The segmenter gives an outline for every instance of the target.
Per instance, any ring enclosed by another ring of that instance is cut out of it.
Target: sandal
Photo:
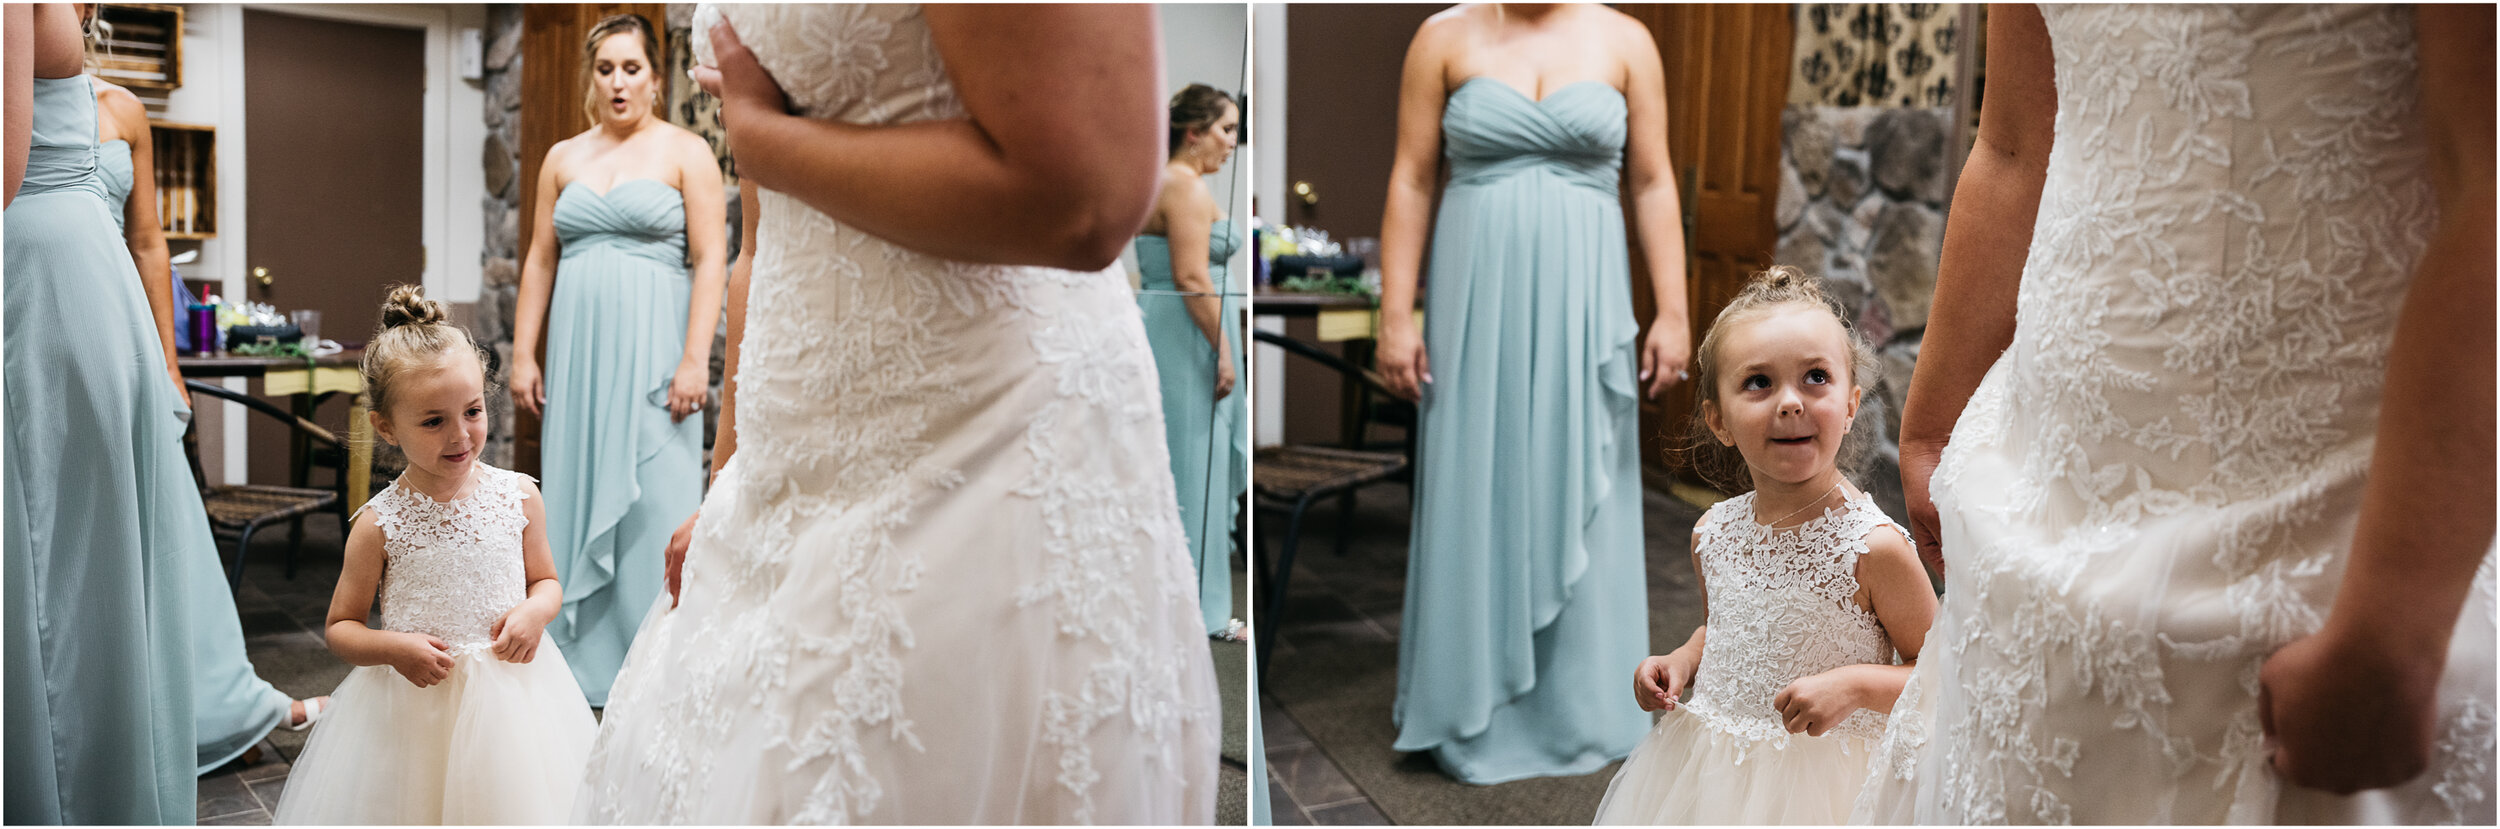
[[[302,722],[288,725],[288,731],[301,732],[310,729],[315,723],[319,722],[326,711],[330,697],[320,696],[294,701],[304,709],[304,718]]]

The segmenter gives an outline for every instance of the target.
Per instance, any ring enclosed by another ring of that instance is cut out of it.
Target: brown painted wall
[[[244,17],[248,264],[272,273],[272,285],[250,284],[243,297],[289,310],[320,309],[324,338],[360,343],[371,336],[388,285],[422,283],[425,259],[422,236],[424,33],[418,29],[365,25],[249,9]],[[289,431],[269,418],[251,418],[249,481],[284,484],[288,479]],[[341,395],[320,411],[315,419],[334,429],[345,429],[348,403]]]

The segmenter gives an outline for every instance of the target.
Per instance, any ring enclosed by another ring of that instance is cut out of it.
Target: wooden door
[[[1629,4],[1616,7],[1645,23],[1659,45],[1664,61],[1669,111],[1669,145],[1686,213],[1687,300],[1695,346],[1711,321],[1752,274],[1774,262],[1782,109],[1786,96],[1793,36],[1790,6],[1783,4]],[[1688,470],[1675,470],[1668,456],[1686,435],[1693,401],[1689,387],[1681,386],[1642,406],[1644,479],[1653,486],[1692,478]],[[1645,272],[1634,279],[1635,310],[1645,329],[1656,305]]]
[[[1337,241],[1378,236],[1394,152],[1399,85],[1405,53],[1417,30],[1428,17],[1448,7],[1440,4],[1312,4],[1294,4],[1286,10],[1287,97],[1285,146],[1288,188],[1307,182],[1316,201],[1309,202],[1289,192],[1283,216],[1289,224],[1324,229]],[[1287,360],[1284,438],[1287,443],[1335,444],[1343,440],[1344,392],[1334,375],[1306,362]],[[1288,318],[1286,335],[1316,343],[1318,329],[1308,317]],[[1346,357],[1342,343],[1318,343],[1325,350]]]
[[[589,80],[582,70],[583,38],[600,19],[616,13],[637,13],[650,22],[662,39],[655,50],[665,60],[668,53],[666,3],[632,3],[628,4],[527,4],[523,9],[520,206],[524,212],[519,223],[519,248],[525,258],[533,237],[537,183],[542,162],[550,147],[595,125],[581,105],[589,90]],[[539,471],[539,419],[515,407],[515,470],[534,475]],[[659,100],[669,100],[667,85],[679,81],[663,69],[658,76],[663,85]],[[536,351],[544,365],[544,325]]]
[[[422,283],[426,254],[422,238],[424,137],[425,43],[423,30],[336,21],[254,9],[244,11],[244,66],[247,182],[247,263],[271,276],[266,287],[251,279],[241,299],[271,303],[281,310],[320,310],[322,336],[349,344],[369,340],[389,285]],[[250,417],[248,481],[281,485],[289,481],[290,431],[272,419]],[[344,435],[348,402],[335,398],[314,419]]]

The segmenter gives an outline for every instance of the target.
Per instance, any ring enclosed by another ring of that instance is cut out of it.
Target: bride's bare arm
[[[1944,564],[1928,483],[1952,429],[1983,376],[2012,341],[2015,325],[2015,302],[2043,186],[2057,107],[2046,26],[2036,6],[1999,4],[1988,9],[1988,85],[1976,144],[1955,189],[1925,340],[1903,412],[1900,465],[1915,547],[1928,566],[1943,575]]]
[[[5,49],[0,49],[0,63],[5,63],[5,94],[0,94],[0,107],[5,109],[5,149],[5,191],[0,193],[0,206],[12,202],[25,174],[31,150],[33,48],[35,41],[32,31],[34,12],[30,5],[11,4],[5,7],[6,22],[0,25],[0,34],[6,37]]]
[[[790,116],[780,92],[726,23],[711,30],[724,98],[723,117],[743,179],[792,196],[839,221],[917,251],[963,261],[1092,269],[1107,266],[1142,225],[1156,193],[1163,155],[1164,117],[1155,15],[1149,6],[1080,5],[1040,6],[936,4],[923,12],[969,118],[890,125],[860,125]]]
[[[2455,626],[2494,534],[2494,203],[2493,10],[2489,7],[2423,7],[2417,11],[2420,104],[2440,214],[2403,305],[2391,344],[2373,455],[2347,568],[2324,628],[2272,654],[2261,673],[2267,729],[2275,744],[2275,766],[2295,784],[2343,793],[2401,783],[2418,775],[2429,763],[2438,720],[2437,692]]]

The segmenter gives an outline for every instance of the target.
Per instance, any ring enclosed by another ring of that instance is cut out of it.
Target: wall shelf
[[[168,240],[197,240],[213,238],[217,230],[217,174],[215,130],[210,127],[151,120],[150,126],[153,143],[158,213]]]
[[[97,13],[109,32],[94,51],[92,72],[99,78],[133,90],[168,91],[181,86],[182,38],[184,27],[184,10],[179,6],[154,4],[100,4]]]

